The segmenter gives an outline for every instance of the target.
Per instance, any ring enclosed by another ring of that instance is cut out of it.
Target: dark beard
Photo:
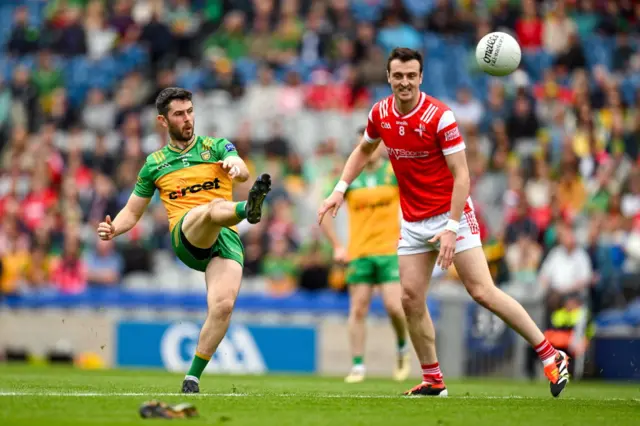
[[[187,137],[183,136],[182,131],[178,128],[171,128],[170,126],[169,130],[169,134],[172,140],[174,140],[180,142],[187,142],[191,140],[193,136],[193,127],[191,136]]]

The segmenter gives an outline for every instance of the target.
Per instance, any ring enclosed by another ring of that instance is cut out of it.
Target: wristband
[[[336,185],[334,189],[334,191],[345,193],[348,188],[349,184],[343,180],[340,180]]]
[[[452,219],[449,219],[445,227],[445,230],[448,230],[456,234],[458,233],[459,226],[459,222]]]

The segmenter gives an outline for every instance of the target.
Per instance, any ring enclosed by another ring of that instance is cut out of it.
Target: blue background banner
[[[316,347],[317,333],[315,327],[272,326],[232,324],[205,372],[214,373],[259,374],[270,372],[312,373],[317,371],[317,362]],[[170,371],[183,372],[188,370],[196,347],[201,324],[187,321],[177,322],[119,322],[116,327],[116,365],[122,367],[141,367],[164,368]]]
[[[640,339],[604,337],[600,338],[596,338],[594,343],[595,347],[595,358],[596,364],[600,370],[600,377],[609,380],[619,380],[640,381]]]

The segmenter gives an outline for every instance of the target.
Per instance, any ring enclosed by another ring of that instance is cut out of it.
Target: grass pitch
[[[497,425],[640,425],[640,386],[594,382],[571,383],[559,399],[550,397],[547,383],[536,383],[479,379],[447,382],[450,394],[449,398],[407,398],[400,395],[415,382],[398,383],[387,380],[370,379],[361,384],[347,385],[339,378],[321,378],[306,376],[203,376],[200,395],[180,395],[182,376],[163,372],[118,370],[106,371],[85,371],[64,367],[43,367],[0,365],[0,426],[17,425],[137,425],[160,420],[142,420],[138,414],[139,405],[146,400],[157,399],[170,403],[191,402],[198,408],[201,418],[173,421],[211,425],[308,426],[379,425],[383,426],[416,424],[445,426],[454,425],[472,426]]]

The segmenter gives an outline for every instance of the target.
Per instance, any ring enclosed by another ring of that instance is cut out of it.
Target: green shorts
[[[205,249],[194,247],[186,238],[182,230],[182,224],[186,213],[172,230],[172,247],[178,258],[187,266],[192,269],[199,271],[204,272],[211,259],[218,256],[222,258],[229,259],[236,261],[242,266],[244,266],[244,248],[239,236],[236,232],[228,228],[222,228],[215,243],[210,248]]]
[[[367,284],[374,285],[388,283],[399,282],[399,267],[397,255],[387,255],[385,256],[371,256],[356,259],[350,262],[347,270],[346,279],[346,284]]]

